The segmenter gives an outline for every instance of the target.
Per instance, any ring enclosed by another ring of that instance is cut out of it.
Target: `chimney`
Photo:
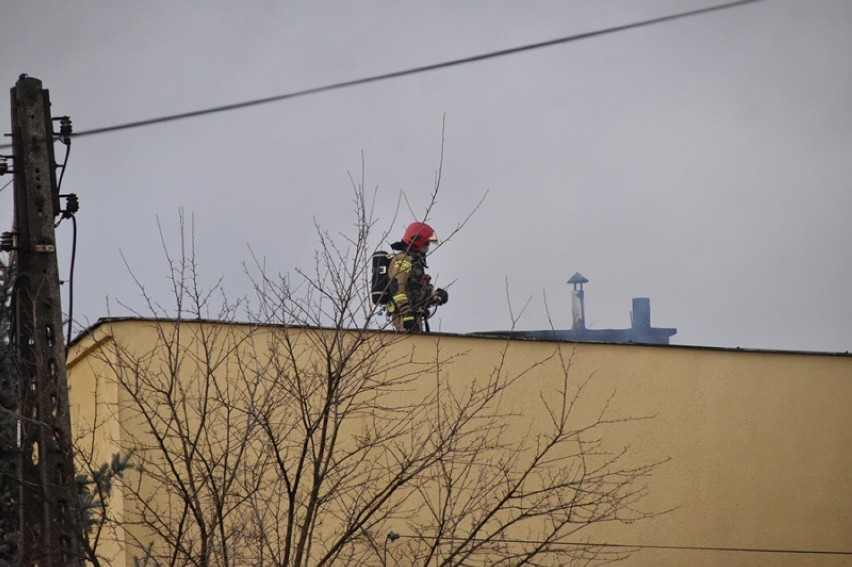
[[[577,272],[565,283],[573,284],[572,299],[572,331],[583,331],[586,329],[585,324],[584,296],[583,284],[588,282],[589,280]]]
[[[646,331],[651,328],[650,315],[650,298],[633,298],[632,303],[632,323],[631,325],[633,330],[641,330]]]

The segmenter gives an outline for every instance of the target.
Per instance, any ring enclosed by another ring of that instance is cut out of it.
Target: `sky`
[[[197,262],[203,281],[212,286],[219,278],[230,297],[248,293],[244,262],[261,257],[272,274],[312,268],[318,241],[315,225],[345,233],[353,231],[352,177],[376,193],[376,224],[398,238],[413,217],[400,195],[422,216],[441,170],[438,198],[428,220],[441,238],[471,217],[428,261],[434,279],[451,297],[432,321],[433,330],[457,333],[506,329],[525,303],[517,329],[571,328],[571,275],[584,274],[587,328],[629,328],[632,297],[650,297],[653,326],[678,328],[671,344],[782,350],[845,352],[852,348],[852,189],[852,3],[847,0],[763,0],[749,5],[472,63],[228,112],[74,139],[62,190],[80,196],[72,314],[79,328],[143,305],[131,271],[157,299],[168,302],[167,270],[158,225],[173,252],[179,248],[180,211],[193,220]],[[289,93],[623,25],[724,3],[710,0],[410,1],[107,2],[6,1],[0,10],[0,105],[9,109],[9,92],[22,72],[41,80],[50,93],[53,116],[67,114],[81,131]],[[72,233],[67,222],[57,229],[61,271],[70,269]],[[0,230],[12,230],[12,186],[0,191]],[[0,112],[1,133],[10,132],[9,112]]]

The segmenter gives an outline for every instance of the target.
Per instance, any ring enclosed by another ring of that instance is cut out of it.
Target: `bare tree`
[[[581,396],[591,381],[573,377],[571,345],[553,344],[552,352],[536,360],[515,361],[512,342],[499,343],[490,367],[464,371],[466,354],[448,346],[451,338],[412,336],[384,331],[387,322],[370,300],[367,270],[375,224],[371,198],[361,181],[353,183],[355,222],[352,234],[332,234],[318,227],[319,244],[313,271],[273,278],[257,259],[248,269],[256,291],[251,301],[225,302],[218,283],[206,292],[200,284],[193,246],[182,229],[181,253],[175,258],[166,250],[175,305],[165,309],[141,286],[147,335],[132,342],[113,341],[99,351],[105,370],[121,389],[121,446],[133,450],[132,470],[119,480],[130,512],[121,520],[141,564],[160,565],[501,565],[586,563],[623,557],[577,538],[592,525],[640,520],[652,514],[641,509],[644,481],[660,463],[634,464],[605,441],[606,429],[643,417],[611,416],[610,399]],[[508,398],[531,388],[530,378],[548,372],[533,413],[514,410]]]

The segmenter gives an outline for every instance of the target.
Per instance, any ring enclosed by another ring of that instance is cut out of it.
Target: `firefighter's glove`
[[[438,288],[434,291],[432,300],[435,305],[443,305],[447,303],[448,299],[448,294],[446,290]]]

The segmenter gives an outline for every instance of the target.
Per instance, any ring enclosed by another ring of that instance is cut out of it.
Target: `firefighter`
[[[391,299],[386,307],[395,328],[400,331],[416,333],[428,330],[429,308],[436,305],[444,305],[449,297],[445,290],[433,288],[431,278],[426,273],[426,258],[430,244],[437,243],[437,237],[432,227],[425,223],[415,222],[407,227],[401,241],[390,245],[395,252],[390,260],[388,274],[391,284]]]

